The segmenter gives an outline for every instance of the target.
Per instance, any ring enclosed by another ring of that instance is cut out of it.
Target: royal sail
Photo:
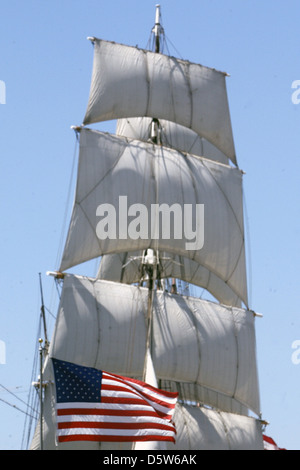
[[[236,161],[225,80],[226,74],[207,67],[145,50],[92,38],[94,45],[94,63],[89,101],[84,121],[85,125],[102,121],[122,118],[147,116],[174,122],[191,129],[212,143],[233,161]]]

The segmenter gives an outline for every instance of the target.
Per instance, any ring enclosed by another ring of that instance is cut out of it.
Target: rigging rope
[[[246,201],[246,197],[244,187],[243,190],[243,206],[245,215],[244,219],[245,223],[245,246],[247,250],[248,253],[247,258],[247,264],[246,264],[248,271],[247,275],[248,285],[248,308],[251,309],[252,301],[252,268],[251,249],[250,230],[249,223],[249,219]]]
[[[26,406],[28,405],[25,401],[20,398],[14,393],[10,390],[1,384],[0,383],[0,387],[1,387],[7,392],[11,394],[11,395],[22,403],[26,405]],[[35,411],[34,409],[30,407],[35,413],[36,409]],[[4,401],[2,398],[1,401]]]
[[[27,440],[26,449],[29,444],[30,435],[32,430],[33,419],[38,419],[26,412],[26,416],[24,424],[22,442],[22,448],[24,448],[24,443],[26,428],[27,430]],[[30,386],[28,397],[27,405],[27,409],[32,408],[37,410],[37,404],[38,396],[34,391],[32,386]],[[32,383],[36,374],[38,361],[38,351],[36,350],[34,357],[32,370],[31,381],[30,383]],[[41,321],[42,317],[40,313],[39,317],[39,321],[37,331],[36,344],[38,343],[38,339],[41,335],[41,326],[42,328]],[[28,415],[30,418],[29,424],[27,419]]]
[[[1,398],[0,397],[0,401],[1,401],[17,410],[31,417],[32,417],[34,416],[30,414],[13,404],[12,404],[5,400]]]
[[[61,255],[63,247],[63,243],[65,235],[66,227],[66,222],[68,217],[68,213],[70,204],[70,200],[72,192],[72,187],[74,179],[75,168],[75,164],[79,142],[78,134],[76,130],[76,138],[73,156],[73,159],[71,172],[68,190],[67,194],[67,198],[65,206],[65,210],[62,227],[61,234],[58,251],[55,266],[58,266],[61,258]]]

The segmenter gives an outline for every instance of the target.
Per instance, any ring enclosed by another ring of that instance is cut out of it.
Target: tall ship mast
[[[30,448],[50,450],[78,449],[105,450],[155,449],[178,450],[263,449],[263,439],[256,355],[255,314],[248,305],[243,208],[243,173],[237,164],[226,87],[226,73],[161,53],[164,36],[160,8],[157,4],[153,34],[153,48],[149,51],[92,37],[94,59],[89,99],[83,124],[75,129],[79,142],[78,172],[72,215],[59,269],[53,273],[62,290],[53,335],[44,353],[39,380],[36,385],[41,395],[41,412]],[[95,430],[93,439],[82,438],[83,432],[72,426],[76,439],[58,439],[57,414],[58,385],[52,361],[59,361],[140,381],[177,398],[173,418],[177,438],[171,440],[110,438]],[[100,261],[96,278],[70,273],[73,268],[97,257]],[[115,135],[95,130],[90,126],[111,120],[117,120]],[[206,301],[201,296],[202,289],[210,293]]]

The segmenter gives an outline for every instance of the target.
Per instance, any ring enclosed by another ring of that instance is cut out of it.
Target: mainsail
[[[42,415],[37,427],[31,448],[60,449],[133,449],[132,443],[88,442],[57,443],[55,436],[55,394],[50,357],[138,379],[148,378],[162,389],[179,393],[174,418],[177,431],[176,443],[166,443],[167,450],[228,449],[263,449],[258,378],[256,359],[255,314],[248,305],[243,208],[243,173],[237,165],[231,126],[224,73],[160,53],[158,46],[154,52],[92,38],[94,49],[94,62],[89,100],[82,127],[77,128],[80,141],[76,192],[70,224],[59,270],[59,277],[63,279],[61,297],[53,335],[43,371],[43,379],[46,383]],[[207,290],[215,299],[206,300],[166,289],[164,282],[169,277]],[[67,271],[75,266],[101,256],[97,278],[74,275]],[[113,119],[117,120],[116,134],[108,134],[84,126]]]

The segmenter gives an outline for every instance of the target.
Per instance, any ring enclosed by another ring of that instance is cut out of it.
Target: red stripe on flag
[[[84,408],[68,408],[64,409],[57,409],[57,416],[72,415],[99,415],[122,416],[140,416],[157,417],[157,413],[155,411],[135,410],[119,410],[95,408],[96,409]]]
[[[78,435],[62,436],[57,437],[59,442],[83,441],[106,442],[134,442],[132,441],[140,442],[152,440],[153,441],[168,441],[175,442],[175,439],[173,437],[156,435],[155,434],[151,435],[141,436],[110,436],[88,435],[82,435]]]
[[[97,429],[159,429],[174,432],[174,427],[157,423],[124,423],[102,422],[91,422],[81,421],[77,422],[73,421],[71,422],[66,422],[58,423],[58,429],[86,428]]]

